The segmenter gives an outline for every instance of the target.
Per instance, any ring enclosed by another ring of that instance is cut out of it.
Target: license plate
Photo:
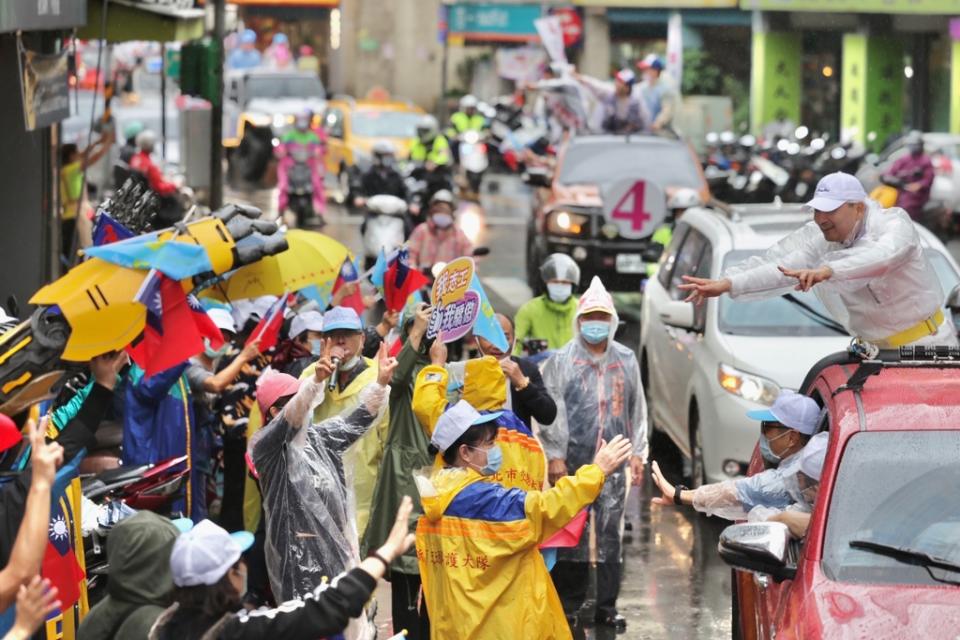
[[[646,266],[640,254],[618,254],[616,257],[616,269],[618,273],[628,273],[632,274],[645,272]]]

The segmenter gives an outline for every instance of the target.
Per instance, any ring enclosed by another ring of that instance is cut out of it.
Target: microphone
[[[341,358],[336,356],[332,356],[331,360],[334,366],[334,369],[332,373],[328,382],[328,390],[333,391],[336,387],[337,381],[336,379],[338,374],[339,366],[341,362]]]

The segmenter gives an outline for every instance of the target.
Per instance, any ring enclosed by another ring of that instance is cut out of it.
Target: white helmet
[[[379,140],[373,144],[372,151],[375,156],[387,155],[396,155],[396,148],[394,144],[388,140]]]
[[[467,94],[462,97],[459,101],[459,105],[460,109],[464,110],[469,109],[476,109],[479,103],[478,99],[472,94]]]
[[[568,255],[561,253],[555,253],[548,256],[540,268],[540,272],[542,279],[546,282],[553,280],[559,280],[571,282],[575,285],[579,285],[580,279],[580,269],[576,262]]]
[[[421,140],[430,140],[436,137],[439,131],[439,124],[436,118],[431,115],[425,115],[419,119],[416,127],[417,135]]]
[[[152,130],[146,129],[137,134],[135,141],[138,148],[142,151],[148,153],[152,152],[156,144],[156,135]]]
[[[669,209],[686,209],[697,206],[701,206],[703,203],[699,193],[694,189],[690,188],[679,188],[669,199],[667,205]]]

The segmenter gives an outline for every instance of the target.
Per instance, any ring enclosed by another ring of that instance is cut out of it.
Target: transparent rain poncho
[[[816,285],[812,289],[833,317],[853,334],[867,341],[880,341],[911,327],[934,315],[944,305],[944,295],[935,271],[925,255],[917,230],[906,212],[900,208],[882,209],[875,201],[869,200],[864,221],[848,242],[828,242],[815,222],[810,222],[785,238],[761,255],[752,257],[727,269],[723,275],[731,281],[731,297],[746,300],[772,297],[792,292],[798,281],[781,273],[778,268],[802,269],[829,266],[833,272],[831,278]],[[936,335],[927,336],[913,344],[957,344],[951,323],[945,321]]]
[[[259,431],[251,440],[250,452],[259,475],[266,520],[266,562],[272,588],[277,601],[289,600],[315,589],[324,577],[331,578],[358,563],[358,545],[355,523],[343,461],[345,452],[374,424],[387,405],[389,387],[373,383],[361,391],[359,406],[350,413],[311,424],[312,411],[323,399],[323,385],[311,377],[303,382],[299,390],[276,419]]]
[[[750,477],[704,485],[694,490],[693,505],[696,510],[711,516],[716,516],[730,520],[744,520],[753,510],[763,507],[777,513],[795,502],[795,496],[791,495],[786,479],[794,475],[799,471],[801,457],[799,452],[782,461],[776,469],[769,469]]]
[[[633,443],[633,454],[647,460],[647,415],[638,362],[632,350],[613,341],[619,318],[614,310],[611,320],[611,328],[606,351],[601,355],[594,355],[585,346],[575,323],[575,338],[552,356],[544,365],[543,376],[546,387],[557,404],[557,417],[553,424],[541,426],[540,438],[548,460],[563,459],[571,475],[581,466],[592,463],[601,439],[609,441],[617,435],[623,435]],[[596,536],[597,561],[619,562],[622,524],[627,486],[627,474],[625,465],[606,478],[602,492],[590,509]],[[609,304],[609,309],[613,310],[613,301],[596,276],[589,288],[579,299],[577,318],[586,310]],[[576,548],[559,550],[559,560],[589,561],[588,535],[584,534]]]

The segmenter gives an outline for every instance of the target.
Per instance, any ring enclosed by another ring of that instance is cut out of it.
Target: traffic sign
[[[612,223],[616,225],[622,238],[639,239],[650,236],[662,223],[666,216],[666,195],[658,184],[642,180],[626,179],[601,186],[604,216]]]

